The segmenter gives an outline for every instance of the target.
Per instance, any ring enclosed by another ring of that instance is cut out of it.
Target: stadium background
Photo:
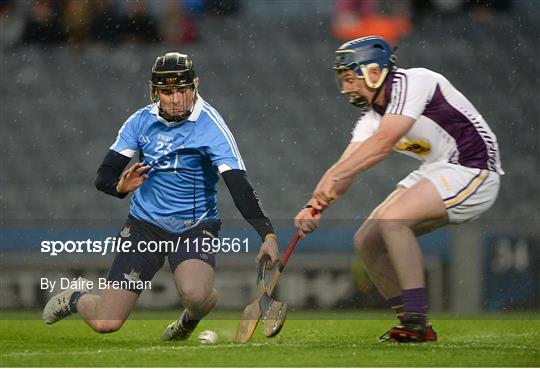
[[[39,252],[40,240],[99,239],[116,235],[128,213],[129,201],[114,199],[94,190],[94,173],[122,123],[134,111],[148,103],[147,83],[154,57],[174,49],[191,55],[201,80],[200,94],[221,112],[237,140],[252,181],[278,229],[282,248],[292,233],[291,218],[305,202],[323,171],[336,160],[347,143],[357,112],[338,94],[331,69],[334,49],[342,43],[340,23],[347,17],[347,1],[254,1],[174,2],[184,10],[180,18],[189,26],[180,39],[118,28],[94,38],[67,26],[68,18],[86,19],[82,1],[18,2],[2,1],[0,92],[3,98],[1,107],[2,187],[0,308],[40,308],[49,295],[39,289],[39,278],[84,275],[90,279],[105,275],[111,256],[81,255],[46,256]],[[430,302],[434,310],[461,311],[540,309],[539,239],[540,201],[538,192],[540,176],[537,91],[539,70],[537,62],[539,7],[534,1],[479,1],[478,10],[468,2],[451,9],[437,8],[437,1],[369,2],[375,15],[393,18],[392,5],[399,3],[399,16],[408,11],[411,30],[399,37],[398,62],[403,68],[422,66],[442,73],[477,106],[499,138],[505,175],[497,203],[481,219],[458,228],[449,227],[422,240],[426,258]],[[381,301],[352,256],[352,234],[369,212],[418,162],[394,156],[361,177],[351,192],[327,213],[319,231],[299,245],[282,280],[278,296],[295,308],[381,307]],[[239,308],[254,295],[254,252],[257,241],[235,208],[225,187],[220,183],[220,210],[224,223],[222,236],[250,237],[250,255],[219,255],[216,281],[222,309]],[[142,295],[139,308],[172,308],[179,304],[166,267],[155,278],[154,289]],[[171,2],[112,2],[106,15],[145,12],[150,24],[163,25],[167,14],[157,5]],[[63,15],[65,24],[50,26],[71,30],[53,41],[58,32],[25,34],[25,27],[43,4],[50,7],[51,21]]]

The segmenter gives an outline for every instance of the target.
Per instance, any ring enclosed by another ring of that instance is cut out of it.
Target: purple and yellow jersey
[[[158,115],[158,106],[154,103],[139,110],[129,117],[120,130],[117,139],[109,149],[132,158],[138,151],[140,160],[145,164],[155,164],[148,173],[150,177],[132,194],[130,214],[137,219],[151,222],[172,233],[181,233],[202,220],[218,220],[216,184],[219,178],[218,173],[233,169],[246,169],[233,136],[220,114],[199,96],[191,114],[184,122],[168,122]]]
[[[501,166],[499,150],[496,137],[484,119],[471,103],[442,75],[423,68],[414,68],[410,69],[399,69],[390,73],[385,88],[386,109],[372,108],[358,120],[352,133],[352,142],[364,141],[378,130],[383,114],[405,115],[416,120],[409,132],[400,139],[394,150],[428,163],[437,162],[446,162],[472,168],[485,169],[503,174]]]

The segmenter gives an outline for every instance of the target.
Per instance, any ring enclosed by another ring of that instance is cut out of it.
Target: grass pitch
[[[260,326],[249,344],[237,344],[233,342],[240,312],[214,313],[200,324],[194,336],[186,342],[161,342],[159,337],[166,325],[177,317],[178,312],[135,312],[121,330],[113,334],[98,335],[75,316],[50,327],[39,320],[40,312],[17,313],[13,312],[0,312],[0,365],[4,367],[32,366],[51,367],[131,367],[206,367],[210,366],[245,367],[363,367],[404,366],[425,367],[488,366],[493,367],[540,366],[540,313],[467,316],[433,315],[432,320],[440,340],[434,343],[407,345],[392,343],[378,343],[377,338],[394,323],[389,314],[356,312],[290,313],[285,326],[279,336],[269,339],[263,336]],[[202,345],[197,341],[196,335],[207,328],[216,331],[220,339],[216,345]]]

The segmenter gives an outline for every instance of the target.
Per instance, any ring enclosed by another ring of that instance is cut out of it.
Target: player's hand
[[[143,165],[142,163],[138,162],[128,169],[122,174],[118,183],[115,190],[119,193],[128,193],[136,189],[141,186],[144,181],[150,177],[145,173],[152,167],[149,165]]]
[[[268,264],[268,268],[270,269],[278,262],[279,258],[279,250],[276,237],[267,237],[265,242],[264,241],[260,248],[259,252],[256,258],[256,262],[259,263],[261,258],[265,254],[269,255],[271,259]]]
[[[308,234],[314,231],[318,226],[320,221],[321,213],[318,211],[313,214],[313,208],[304,208],[296,215],[295,220],[295,227],[298,228],[298,232],[301,237],[305,237]]]
[[[320,212],[328,207],[337,200],[338,196],[336,192],[335,181],[329,177],[323,179],[321,183],[317,187],[314,191],[312,196],[314,201],[313,200],[311,204],[314,208]]]

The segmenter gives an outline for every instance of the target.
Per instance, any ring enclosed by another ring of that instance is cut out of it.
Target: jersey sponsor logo
[[[173,137],[167,136],[162,134],[158,134],[157,136],[158,140],[166,142],[170,142],[173,141]]]
[[[397,144],[394,148],[394,150],[399,151],[407,151],[415,154],[420,156],[424,156],[428,155],[431,151],[431,146],[428,140],[410,140],[404,139]]]

